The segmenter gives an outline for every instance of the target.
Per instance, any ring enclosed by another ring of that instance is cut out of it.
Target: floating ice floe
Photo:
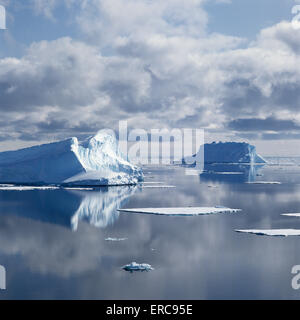
[[[128,240],[128,238],[115,238],[109,237],[105,239],[105,241],[118,242]]]
[[[137,262],[133,262],[131,263],[126,265],[122,267],[123,270],[131,272],[131,273],[135,271],[140,271],[142,272],[145,271],[147,272],[153,270],[155,269],[149,264],[144,263],[140,264],[136,263]]]
[[[282,182],[274,181],[256,181],[254,182],[245,182],[248,184],[264,184],[262,185],[267,184],[273,184],[280,185],[281,183]]]
[[[55,190],[59,189],[59,187],[51,186],[13,186],[5,186],[1,185],[0,187],[0,191],[23,191],[40,190]]]
[[[257,235],[262,236],[274,236],[281,237],[296,236],[300,236],[300,229],[278,229],[262,230],[254,229],[250,229],[248,230],[234,230],[237,232],[241,233],[245,233]]]
[[[177,207],[171,208],[144,208],[122,209],[118,209],[118,211],[123,212],[133,213],[150,214],[158,215],[177,216],[190,216],[205,215],[223,213],[236,213],[241,211],[241,209],[233,209],[220,206],[217,206],[213,207],[189,207],[175,208]]]
[[[75,191],[79,190],[90,191],[95,189],[93,188],[89,188],[75,187],[65,187],[62,189],[69,190],[75,190]]]
[[[145,180],[142,184],[144,185],[153,184],[164,184],[164,182],[149,181],[146,182]]]
[[[170,185],[145,185],[147,186],[143,186],[143,188],[176,188],[176,186]]]
[[[297,217],[299,217],[300,219],[300,213],[284,213],[286,214],[282,214],[282,216]]]
[[[228,175],[242,175],[245,173],[243,172],[222,172],[212,171],[207,172],[210,174]]]

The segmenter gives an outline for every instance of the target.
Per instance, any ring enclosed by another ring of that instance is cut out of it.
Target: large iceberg
[[[100,186],[105,185],[133,185],[143,180],[143,174],[141,169],[127,161],[118,148],[117,138],[105,131],[101,131],[96,135],[80,143],[77,138],[72,138],[62,141],[14,151],[0,152],[0,182],[7,183],[30,184],[56,184],[73,186],[94,185]]]
[[[184,161],[186,163],[192,163],[197,159],[201,159],[200,154],[203,154],[204,150],[204,164],[215,163],[237,163],[258,164],[262,164],[267,162],[261,156],[256,153],[256,147],[247,143],[233,142],[212,142],[214,143],[202,145],[198,153],[194,156],[185,158]]]

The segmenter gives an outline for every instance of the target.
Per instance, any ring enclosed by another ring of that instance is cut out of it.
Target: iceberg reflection
[[[203,173],[200,174],[200,179],[205,181],[225,183],[236,183],[255,182],[260,175],[260,171],[264,166],[264,164],[259,165],[237,164],[225,164],[214,163],[210,164],[205,164]]]
[[[108,226],[113,224],[118,219],[119,215],[118,209],[124,205],[125,205],[131,195],[132,196],[137,190],[138,186],[126,186],[124,187],[115,187],[101,188],[100,191],[94,192],[85,192],[71,191],[75,194],[82,198],[81,204],[77,210],[74,214],[71,219],[71,224],[72,230],[76,231],[78,227],[78,221],[85,221],[94,226],[98,228],[104,228]]]
[[[0,216],[8,215],[12,215],[39,221],[63,226],[76,231],[78,228],[79,221],[85,221],[98,228],[104,228],[114,223],[119,218],[118,208],[125,205],[129,198],[140,188],[137,186],[117,186],[113,187],[104,187],[96,189],[92,191],[74,190],[69,190],[63,189],[42,191],[36,190],[23,192],[17,191],[0,191]]]

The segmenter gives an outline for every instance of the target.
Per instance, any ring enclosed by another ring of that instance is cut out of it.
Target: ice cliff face
[[[249,163],[253,164],[258,163],[267,163],[264,159],[256,153],[256,147],[247,143],[242,143],[230,142],[224,143],[221,142],[217,143],[205,144],[204,149],[204,153],[205,163]]]
[[[98,134],[80,143],[77,138],[73,138],[63,141],[33,147],[15,151],[4,152],[0,153],[0,182],[36,184],[55,184],[78,185],[126,185],[135,184],[143,180],[143,174],[141,169],[128,162],[122,155],[119,150],[115,137],[106,132],[99,132]]]

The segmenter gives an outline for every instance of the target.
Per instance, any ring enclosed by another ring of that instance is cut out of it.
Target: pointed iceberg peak
[[[141,169],[127,161],[120,153],[115,135],[111,132],[107,130],[101,130],[96,135],[81,142],[75,137],[59,142],[28,148],[21,150],[0,153],[0,182],[6,182],[24,184],[46,184],[79,185],[133,185],[143,180],[143,174]]]

